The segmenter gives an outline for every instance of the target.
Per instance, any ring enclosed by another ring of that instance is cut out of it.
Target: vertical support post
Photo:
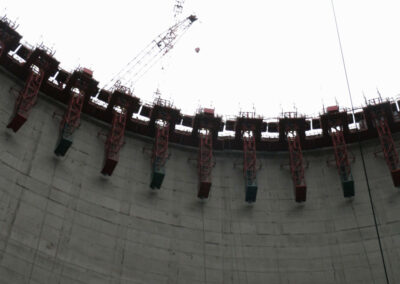
[[[5,50],[5,45],[1,39],[0,41],[0,58],[1,58]],[[2,37],[1,34],[1,30],[0,33],[0,39]]]
[[[378,132],[380,141],[386,162],[390,170],[393,182],[395,187],[400,187],[400,173],[398,153],[397,152],[386,117],[380,108],[375,110],[372,114],[375,125]]]
[[[11,128],[16,133],[20,128],[26,121],[32,108],[36,102],[39,90],[43,80],[44,76],[44,72],[37,68],[33,69],[31,71],[24,87],[20,92],[17,98],[15,103],[14,112],[6,128]]]
[[[122,108],[120,112],[114,111],[111,130],[106,141],[105,152],[105,159],[103,168],[101,172],[102,174],[111,176],[118,162],[119,156],[119,152],[124,143],[124,135],[127,117],[126,109]]]
[[[243,166],[244,171],[246,191],[245,198],[246,202],[251,203],[255,202],[256,200],[258,186],[257,183],[256,170],[257,172],[256,165],[256,147],[255,138],[252,131],[247,131],[248,136],[243,135],[243,141],[244,163],[244,168]]]
[[[7,55],[10,50],[17,48],[18,45],[21,38],[21,34],[20,36],[16,30],[17,26],[15,22],[10,21],[6,16],[3,16],[0,20],[0,59],[1,59]]]
[[[152,174],[150,187],[153,189],[160,189],[165,175],[165,168],[166,160],[168,157],[168,150],[169,128],[169,123],[167,122],[163,125],[155,125],[156,134],[155,137],[155,141],[153,150],[152,165]]]
[[[350,197],[354,196],[354,181],[352,176],[350,164],[349,162],[347,148],[343,132],[342,127],[338,125],[335,132],[330,129],[335,155],[336,164],[341,181],[344,197]]]
[[[290,157],[290,167],[293,183],[294,183],[295,197],[296,202],[302,202],[306,201],[306,191],[307,187],[305,182],[303,162],[303,159],[299,135],[297,135],[297,131],[292,129],[287,129],[286,134],[288,145]]]
[[[84,95],[83,91],[75,92],[71,90],[71,97],[66,111],[60,125],[60,132],[59,137],[55,151],[54,151],[57,156],[64,156],[71,145],[74,131],[79,126],[80,122],[80,117],[84,101]]]
[[[199,185],[198,193],[197,197],[203,199],[208,198],[211,187],[211,174],[213,165],[212,142],[212,132],[208,132],[204,134],[199,134],[200,144],[198,156],[198,163]]]

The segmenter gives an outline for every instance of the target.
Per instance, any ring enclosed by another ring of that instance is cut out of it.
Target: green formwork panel
[[[55,149],[54,152],[57,156],[64,156],[72,144],[72,139],[67,139],[63,137],[61,137],[58,141]]]
[[[164,178],[165,176],[165,169],[161,168],[157,168],[159,169],[153,167],[153,171],[151,177],[151,182],[150,187],[153,189],[160,189]]]
[[[55,149],[54,152],[57,156],[64,156],[72,144],[73,140],[73,134],[68,124],[65,124],[61,132]]]
[[[256,201],[257,191],[258,190],[257,179],[252,178],[252,174],[251,172],[247,172],[246,175],[246,186],[245,191],[246,189],[245,196],[245,201],[249,203],[253,203]]]
[[[346,181],[342,181],[342,186],[344,197],[353,197],[355,193],[354,188],[354,181],[352,180],[348,180]]]
[[[254,203],[256,200],[257,192],[258,188],[257,185],[247,185],[246,188],[245,201],[249,203]]]

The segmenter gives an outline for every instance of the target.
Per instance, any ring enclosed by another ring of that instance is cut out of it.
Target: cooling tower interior
[[[100,90],[90,70],[83,68],[70,73],[59,68],[59,62],[43,48],[30,49],[17,48],[21,37],[3,21],[0,26],[2,43],[0,57],[0,284],[7,284],[124,284],[146,284],[295,283],[400,283],[400,165],[396,147],[399,141],[400,119],[397,101],[380,99],[370,102],[355,113],[333,105],[318,117],[311,118],[297,114],[286,114],[274,121],[266,121],[254,114],[242,113],[233,120],[223,120],[209,108],[192,115],[182,114],[178,108],[160,100],[146,106],[129,89],[119,86],[112,90]],[[178,125],[185,125],[189,131],[179,130]],[[94,96],[104,104],[94,103]]]

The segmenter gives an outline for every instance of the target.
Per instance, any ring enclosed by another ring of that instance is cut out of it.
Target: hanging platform
[[[7,126],[7,128],[11,128],[14,132],[17,132],[24,123],[25,123],[27,119],[28,118],[19,113],[15,113],[13,117],[10,121]]]
[[[73,140],[73,136],[69,128],[68,124],[65,124],[64,127],[60,133],[59,138],[56,145],[54,152],[57,156],[65,156],[66,153],[72,144]]]
[[[246,186],[245,191],[246,189],[245,196],[245,201],[249,203],[254,203],[256,200],[257,192],[258,188],[257,181],[256,179],[252,178],[252,173],[248,172],[247,171],[246,178]]]
[[[258,187],[257,185],[246,185],[246,192],[245,201],[249,203],[254,203],[256,200],[257,193]]]
[[[103,168],[101,172],[104,176],[105,175],[111,176],[118,162],[118,157],[115,158],[115,157],[108,156],[105,160]]]
[[[72,140],[65,137],[60,136],[60,137],[57,143],[56,147],[54,151],[55,155],[60,156],[65,156],[66,153],[72,144]]]
[[[400,168],[394,170],[392,170],[391,173],[392,178],[394,186],[396,187],[400,187]]]
[[[295,201],[298,202],[305,202],[306,200],[306,196],[307,186],[305,185],[297,185],[295,188]]]
[[[342,183],[343,194],[345,198],[352,197],[355,195],[354,186],[354,180],[352,179],[349,180],[345,181],[342,181],[341,185]]]
[[[158,166],[154,164],[152,168],[153,168],[152,171],[150,187],[153,189],[160,189],[164,178],[165,176],[165,167],[158,167]]]
[[[205,199],[209,197],[209,193],[211,188],[211,182],[200,182],[199,184],[199,188],[197,197],[201,199]]]
[[[343,194],[345,198],[352,197],[355,195],[354,185],[354,181],[352,176],[350,172],[349,174],[344,173],[340,176],[343,192]]]

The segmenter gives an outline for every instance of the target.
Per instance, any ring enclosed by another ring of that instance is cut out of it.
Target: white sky
[[[340,106],[350,106],[330,0],[249,0],[245,1],[229,0],[186,0],[183,12],[184,17],[194,13],[199,17],[166,58],[152,68],[135,86],[134,94],[144,100],[152,100],[154,91],[159,87],[165,99],[171,99],[185,114],[193,114],[199,106],[208,107],[212,105],[218,114],[235,115],[241,110],[252,111],[254,105],[257,113],[269,117],[277,117],[282,110],[294,111],[294,104],[300,113],[317,114],[322,110],[322,104],[331,105],[338,101]],[[64,68],[70,71],[79,65],[93,69],[95,78],[103,85],[154,38],[173,24],[173,12],[174,0],[55,1],[43,0],[0,0],[0,12],[17,21],[19,25],[18,29],[24,40],[34,45],[43,42],[56,50],[55,56]],[[363,91],[368,99],[376,97],[376,88],[386,97],[396,97],[400,92],[400,2],[396,0],[334,0],[355,107],[364,103]],[[194,51],[195,47],[201,48],[199,54]]]

